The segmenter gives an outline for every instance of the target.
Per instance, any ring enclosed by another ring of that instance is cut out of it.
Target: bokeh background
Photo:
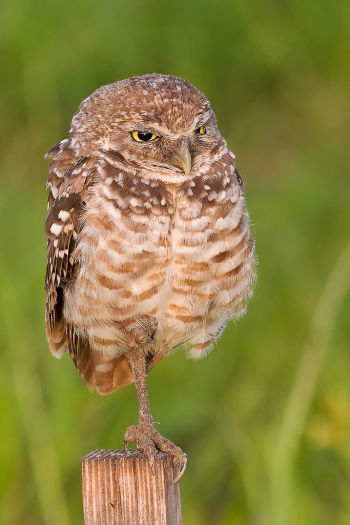
[[[133,385],[105,398],[90,394],[67,355],[59,362],[50,355],[44,333],[44,304],[45,240],[43,229],[46,211],[45,183],[48,165],[42,156],[57,141],[67,136],[71,118],[81,101],[100,85],[137,74],[160,72],[185,77],[207,94],[217,115],[219,126],[235,154],[246,185],[247,200],[257,241],[259,280],[246,317],[228,328],[210,356],[199,362],[188,361],[182,351],[162,361],[148,378],[154,420],[162,422],[158,429],[188,452],[188,468],[181,482],[183,522],[190,525],[350,524],[350,339],[349,157],[350,3],[346,0],[336,2],[304,0],[230,2],[222,0],[144,1],[75,0],[71,2],[45,1],[3,2],[0,21],[1,106],[0,147],[0,351],[0,522],[4,524],[71,525],[83,523],[80,487],[80,457],[95,448],[121,448],[124,428],[137,420],[137,403]]]

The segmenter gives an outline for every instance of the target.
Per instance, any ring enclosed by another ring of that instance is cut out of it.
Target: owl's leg
[[[126,450],[128,442],[137,442],[139,448],[149,460],[153,472],[154,464],[154,459],[157,451],[162,451],[167,453],[173,457],[173,460],[179,471],[174,483],[180,479],[186,467],[187,456],[183,453],[181,449],[170,441],[159,434],[155,428],[149,402],[146,380],[146,357],[144,351],[139,346],[133,345],[127,354],[135,379],[135,384],[139,402],[139,421],[137,425],[133,425],[127,428],[124,437],[124,446]]]

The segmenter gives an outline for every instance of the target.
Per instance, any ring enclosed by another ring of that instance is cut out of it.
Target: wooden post
[[[182,525],[179,481],[174,484],[172,482],[176,475],[172,462],[165,453],[158,453],[155,458],[153,475],[148,460],[137,450],[97,450],[88,454],[82,458],[82,489],[85,525]]]

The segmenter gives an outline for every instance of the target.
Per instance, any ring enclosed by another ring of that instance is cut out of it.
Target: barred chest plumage
[[[149,180],[108,164],[99,164],[100,171],[106,175],[103,183],[92,185],[87,196],[82,228],[74,257],[80,260],[80,268],[74,284],[66,290],[64,314],[80,331],[88,335],[91,347],[110,357],[128,350],[122,323],[144,316],[154,316],[159,323],[152,345],[152,351],[166,353],[183,344],[191,346],[190,357],[200,357],[205,354],[222,331],[228,319],[243,314],[247,300],[252,293],[253,269],[253,244],[250,240],[249,225],[240,178],[234,167],[229,151],[220,160],[228,169],[217,173],[214,162],[206,175],[195,176],[180,184]]]

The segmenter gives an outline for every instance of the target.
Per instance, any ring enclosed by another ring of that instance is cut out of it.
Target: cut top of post
[[[82,488],[85,525],[181,525],[181,514],[180,491],[179,483],[172,484],[176,476],[176,470],[167,454],[159,452],[155,457],[153,474],[148,460],[137,450],[97,450],[88,454],[82,458]]]

